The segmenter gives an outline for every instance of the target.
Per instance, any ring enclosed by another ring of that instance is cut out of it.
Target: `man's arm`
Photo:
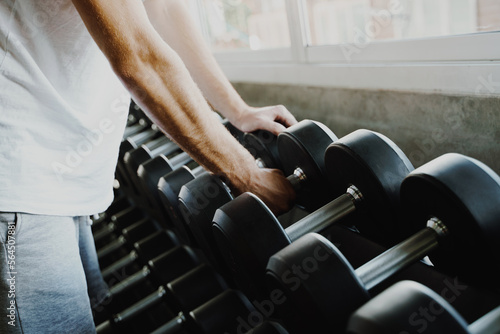
[[[248,132],[258,129],[265,129],[277,134],[297,122],[293,115],[282,105],[259,108],[252,108],[246,104],[232,86],[223,73],[201,35],[186,5],[184,0],[146,0],[144,4],[151,22],[160,35],[180,56],[190,72],[194,80],[200,88],[207,99],[213,107],[227,118],[234,125],[243,131]]]
[[[93,38],[109,61],[114,71],[130,92],[135,102],[167,133],[178,143],[180,147],[208,170],[223,177],[236,194],[249,190],[260,196],[276,213],[288,209],[295,194],[289,183],[278,170],[264,169],[258,168],[251,154],[239,144],[216,118],[180,58],[163,40],[151,25],[141,0],[124,0],[120,1],[98,0],[73,0],[74,4]]]

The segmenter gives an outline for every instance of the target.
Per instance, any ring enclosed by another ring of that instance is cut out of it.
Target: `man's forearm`
[[[146,0],[145,5],[149,18],[153,25],[160,35],[181,57],[191,74],[194,80],[200,88],[206,98],[214,108],[230,120],[233,121],[238,118],[239,114],[249,107],[241,98],[227,79],[212,55],[201,34],[196,28],[196,24],[188,10],[187,6],[183,0]]]
[[[151,69],[148,61],[137,64],[130,68],[130,72],[135,74],[131,76],[121,76],[125,84],[133,94],[135,100],[144,110],[150,114],[154,122],[159,125],[167,133],[187,152],[195,158],[199,163],[212,172],[222,175],[239,191],[243,191],[249,171],[255,168],[253,157],[237,142],[221,124],[207,104],[198,88],[190,78],[188,71],[181,64],[171,65],[162,65],[168,61],[159,61],[157,66]],[[175,55],[169,55],[169,63],[174,59],[180,62]],[[165,56],[169,53],[165,51],[161,53]]]

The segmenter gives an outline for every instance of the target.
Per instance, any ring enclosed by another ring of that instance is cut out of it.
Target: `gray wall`
[[[449,152],[461,153],[480,160],[492,168],[496,173],[500,174],[500,97],[453,96],[449,95],[412,93],[389,91],[376,91],[282,85],[269,85],[249,83],[232,83],[247,103],[254,106],[261,106],[273,104],[284,104],[299,120],[307,118],[323,122],[333,130],[338,137],[360,128],[370,129],[384,134],[395,142],[406,154],[416,167],[442,154]]]

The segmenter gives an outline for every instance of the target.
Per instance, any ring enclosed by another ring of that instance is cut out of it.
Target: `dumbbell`
[[[158,213],[160,221],[170,220],[172,217],[170,213],[165,212],[165,199],[162,200],[158,191],[158,184],[160,179],[171,172],[177,167],[193,162],[190,167],[195,169],[194,174],[176,173],[162,181],[164,186],[168,186],[165,182],[172,182],[178,186],[193,179],[195,174],[200,174],[205,172],[202,167],[198,166],[187,153],[181,153],[170,161],[161,156],[156,157],[140,165],[137,170],[137,175],[148,203],[151,210]],[[276,159],[273,155],[275,150],[274,146],[277,137],[266,131],[260,130],[242,135],[238,135],[240,132],[225,119],[222,123],[234,136],[246,138],[252,138],[252,140],[245,139],[241,144],[266,166],[274,167]],[[175,196],[175,204],[177,201],[177,197],[179,190],[171,194]],[[170,202],[169,205],[167,203],[167,208],[172,206]],[[170,188],[171,192],[174,189]]]
[[[107,308],[110,312],[115,313],[129,306],[151,292],[149,285],[154,288],[171,281],[195,267],[201,263],[201,259],[196,255],[195,251],[188,246],[184,245],[175,247],[148,261],[146,265],[141,269],[118,283],[110,287],[109,292],[109,298],[111,301]],[[136,294],[131,292],[137,291]]]
[[[489,168],[477,160],[455,153],[450,153],[441,156],[412,171],[401,184],[401,204],[405,208],[408,218],[404,223],[416,231],[418,226],[423,229],[354,270],[337,248],[325,238],[315,232],[305,235],[272,256],[267,264],[266,277],[270,291],[278,289],[286,300],[280,307],[282,317],[288,328],[300,330],[313,328],[319,332],[323,329],[343,330],[349,314],[369,299],[369,291],[388,278],[427,255],[438,269],[446,268],[449,273],[465,281],[480,282],[496,281],[496,266],[491,264],[498,263],[500,232],[498,221],[500,214],[500,178]],[[444,266],[438,266],[445,255],[448,260]],[[447,263],[453,263],[457,267],[451,268]]]
[[[272,133],[268,131],[262,130],[258,130],[250,133],[244,133],[241,142],[244,147],[254,156],[258,163],[260,163],[264,166],[271,166],[274,168],[282,170],[281,162],[279,156],[277,142],[277,136]]]
[[[165,214],[158,195],[157,186],[159,178],[180,166],[189,163],[193,159],[186,153],[180,153],[171,159],[167,159],[163,154],[161,154],[140,164],[139,163],[145,159],[156,154],[154,150],[148,153],[148,149],[157,147],[158,143],[149,143],[149,147],[145,145],[132,152],[128,152],[125,160],[127,160],[129,173],[133,171],[138,164],[136,175],[139,186],[136,186],[136,190],[141,190],[146,200],[143,203],[153,212],[155,217],[161,222],[165,222],[168,218]],[[247,136],[252,136],[253,140],[243,145],[249,150],[259,152],[260,159],[269,162],[273,159],[269,157],[265,154],[271,154],[268,146],[267,141],[272,141],[272,135],[266,131],[259,130]],[[239,131],[226,120],[221,123],[235,136],[241,136]],[[258,145],[258,150],[253,148]],[[258,141],[261,139],[267,142]]]
[[[139,165],[136,172],[138,186],[144,199],[145,209],[161,223],[165,227],[171,227],[173,223],[169,222],[169,218],[162,206],[158,190],[158,183],[161,177],[185,165],[196,166],[197,164],[187,152],[183,152],[173,157],[169,158],[162,154],[151,159]]]
[[[126,194],[132,194],[131,183],[128,173],[125,168],[123,160],[125,153],[133,150],[148,142],[149,142],[162,136],[164,136],[155,125],[151,125],[151,127],[139,132],[124,138],[120,144],[115,176],[118,181]]]
[[[184,222],[179,209],[178,202],[178,198],[181,187],[199,176],[208,173],[202,166],[197,166],[196,168],[192,169],[186,166],[183,166],[161,177],[157,185],[161,205],[170,222],[171,222],[182,241],[191,246],[197,246],[190,232]]]
[[[296,189],[300,188],[299,204],[309,208],[314,208],[327,198],[324,181],[325,177],[323,159],[324,150],[337,138],[332,131],[322,124],[311,120],[304,120],[289,128],[278,136],[277,144],[280,151],[284,151],[282,164],[286,170],[286,166],[291,166],[289,180]],[[213,217],[216,210],[223,205],[231,201],[233,197],[228,187],[217,177],[213,175],[202,175],[181,187],[178,199],[179,210],[196,243],[216,269],[226,278],[230,277],[214,238],[211,226]],[[295,163],[287,163],[288,154],[293,154]]]
[[[146,127],[142,130],[125,137],[120,144],[119,153],[119,161],[123,161],[122,160],[126,152],[131,151],[139,147],[144,144],[160,137],[164,136],[158,128],[153,124],[152,126]]]
[[[132,137],[137,134],[147,133],[151,130],[159,131],[159,129],[144,113],[138,106],[133,103],[131,103],[129,110],[128,120],[124,132],[122,142]],[[139,143],[134,140],[129,143],[124,145],[123,149],[126,151],[121,151],[121,154],[125,152],[129,149],[137,147],[144,142],[143,137],[139,136],[134,138],[143,142]],[[132,146],[128,145],[131,144]]]
[[[186,184],[199,176],[208,173],[201,166],[191,169],[186,166],[179,168],[161,177],[157,185],[159,193],[160,200],[170,222],[172,222],[176,230],[185,243],[196,247],[198,246],[194,237],[184,221],[179,210],[178,199],[181,188]],[[260,167],[277,168],[281,168],[276,155],[276,136],[269,132],[264,130],[258,130],[251,133],[245,133],[242,137],[242,145],[256,158],[256,162]]]
[[[126,126],[124,130],[123,138],[126,138],[135,134],[146,130],[151,127],[152,123],[150,119],[144,115],[144,113],[139,109],[135,110],[132,106],[129,110],[128,120]]]
[[[370,218],[371,223],[385,224],[395,233],[399,228],[395,222],[399,214],[399,187],[402,181],[413,168],[406,156],[391,140],[381,134],[367,130],[358,130],[330,144],[325,153],[328,171],[333,169],[331,165],[335,164],[336,179],[345,174],[344,180],[335,182],[333,188],[337,188],[337,184],[348,184],[347,192],[283,230],[279,221],[258,197],[246,192],[218,209],[213,218],[213,233],[220,251],[231,271],[238,288],[248,295],[257,298],[265,298],[267,291],[264,276],[266,265],[270,256],[308,232],[320,232],[353,212],[365,211]],[[332,154],[337,154],[339,150],[346,156],[335,159],[328,158]]]
[[[132,211],[141,211],[140,219],[147,215],[153,217],[164,228],[170,227],[164,215],[158,213],[159,209],[157,205],[153,204],[152,201],[159,201],[157,188],[152,186],[153,180],[166,173],[180,167],[192,159],[185,153],[181,153],[170,159],[163,155],[158,156],[138,166],[138,178],[135,182],[136,189],[142,189],[141,194],[143,199],[141,207],[132,207],[127,210]],[[113,239],[112,234],[118,234],[125,228],[137,222],[137,221],[130,217],[120,219],[102,230],[94,232],[94,239],[96,243],[101,243],[101,239]],[[127,211],[124,211],[122,215],[123,216]],[[148,208],[151,210],[146,210]]]
[[[147,118],[142,109],[132,100],[130,100],[129,109],[129,111],[127,117],[127,127],[133,124],[134,124],[140,120],[146,120],[150,122],[149,118]]]
[[[137,119],[132,122],[128,122],[124,130],[123,138],[126,138],[133,135],[146,130],[150,125],[149,121],[148,123],[144,118],[140,118],[138,119]]]
[[[187,313],[182,312],[176,317],[150,333],[153,334],[166,334],[181,333],[185,332],[190,333],[216,334],[225,333],[241,333],[239,319],[247,319],[250,313],[255,312],[254,307],[244,295],[244,294],[236,290],[228,289],[192,311]]]
[[[149,160],[142,164],[140,164],[137,171],[138,177],[141,182],[144,196],[151,195],[150,199],[150,203],[159,201],[157,194],[156,187],[158,177],[167,173],[177,167],[191,161],[191,158],[185,153],[181,153],[169,161],[165,156],[161,155]],[[140,156],[143,158],[136,158],[128,157],[128,159],[133,160],[137,163],[144,158],[144,152],[147,152],[144,147]],[[98,234],[96,238],[98,240],[105,235]],[[135,152],[130,152],[131,157],[135,155]],[[201,167],[197,168],[201,173],[203,171]],[[174,182],[171,177],[168,182]],[[226,126],[229,126],[229,123],[225,122]],[[114,227],[111,231],[117,231]],[[127,222],[133,223],[132,219]],[[177,185],[180,181],[175,181]],[[162,218],[158,221],[164,221]],[[131,167],[128,169],[132,169],[135,167]],[[176,194],[174,199],[177,199]],[[178,177],[177,173],[175,177]]]
[[[124,138],[121,143],[116,173],[116,177],[120,183],[120,188],[126,187],[128,186],[127,179],[122,175],[126,175],[126,173],[122,168],[120,171],[121,161],[124,154],[128,151],[135,148],[138,146],[155,137],[157,138],[160,132],[152,126],[148,128],[145,124],[141,127],[143,130],[137,133]],[[121,198],[116,198],[110,206],[98,220],[93,223],[93,230],[98,229],[100,224],[106,221],[112,215],[133,205],[134,203],[128,195],[130,193],[125,190],[125,193],[121,195]]]
[[[119,254],[124,255],[123,252],[129,250],[134,249],[134,243],[165,226],[158,226],[157,222],[148,218],[144,218],[139,221],[121,230],[121,235],[117,238],[109,242],[98,250],[98,258],[100,259],[101,265],[105,267],[109,265],[109,261],[102,261],[103,257],[115,256]],[[181,167],[162,177],[159,184],[161,194],[166,194],[170,196],[169,200],[162,203],[173,203],[173,198],[177,199],[178,192],[173,195],[174,187],[178,189],[184,184],[185,180],[183,176],[184,172],[189,175],[189,180],[193,179],[197,171],[206,173],[200,165],[192,171],[186,166]],[[113,267],[113,269],[107,268],[104,270],[108,275],[121,269],[126,266],[131,264],[131,260],[137,259],[137,254],[131,253],[123,260],[119,260]],[[178,230],[169,233],[179,234]],[[183,237],[184,243],[186,241]],[[167,228],[165,230],[171,230]]]
[[[128,219],[131,212],[134,212],[142,210],[136,206],[132,198],[126,194],[121,194],[117,196],[106,210],[98,215],[99,217],[93,220],[92,229],[94,236],[106,230],[108,224],[114,222],[118,221],[122,219]],[[144,216],[143,212],[140,216]],[[137,217],[133,217],[133,221]]]
[[[139,165],[161,154],[169,156],[182,152],[178,145],[171,141],[164,135],[148,142],[133,150],[126,152],[123,158],[123,164],[127,173],[127,176],[130,182],[132,191],[133,191],[130,195],[137,201],[139,205],[144,206],[141,190],[137,185],[137,169]]]
[[[115,214],[111,216],[108,223],[98,229],[93,232],[93,236],[96,249],[99,249],[110,242],[111,240],[116,239],[117,235],[119,235],[123,229],[128,227],[133,224],[147,217],[147,213],[139,207],[133,205],[126,209],[122,210]]]
[[[145,218],[123,229],[120,236],[98,250],[97,253],[98,259],[101,267],[107,266],[116,260],[116,259],[125,255],[134,248],[134,243],[143,239],[162,229],[156,222],[149,218]],[[170,233],[175,234],[172,230]]]
[[[137,176],[137,170],[139,165],[161,154],[168,156],[176,152],[180,152],[180,148],[174,143],[169,140],[165,135],[156,140],[152,141],[142,145],[136,149],[125,153],[123,161],[124,160],[127,170],[131,179],[136,180]],[[217,117],[226,128],[231,127],[231,131],[235,134],[238,130],[227,121],[222,119],[218,114],[214,113],[214,117]]]
[[[127,308],[115,314],[108,320],[100,324],[97,328],[97,333],[109,332],[111,328],[116,331],[130,330],[137,322],[140,317],[139,324],[141,332],[149,331],[164,323],[164,317],[167,315],[163,306],[173,315],[179,312],[188,312],[215,297],[229,288],[221,276],[211,267],[206,264],[202,264],[175,279],[167,284],[161,286],[154,292]],[[164,315],[161,322],[155,321],[157,319],[148,319],[146,327],[144,319],[147,314],[155,313],[156,310],[164,311]]]
[[[117,214],[111,219],[111,223],[106,226],[94,232],[94,239],[98,248],[104,243],[108,249],[113,248],[119,243],[126,241],[121,238],[124,230],[130,226],[138,223],[138,219],[144,222],[144,217],[150,217],[154,218],[154,222],[148,222],[160,228],[169,228],[171,224],[168,223],[168,219],[161,215],[157,214],[152,210],[144,210],[144,207],[133,206]],[[187,154],[182,153],[170,160],[164,156],[160,156],[153,159],[144,164],[141,164],[138,170],[141,172],[143,166],[150,166],[154,164],[158,165],[160,159],[163,166],[149,169],[149,174],[141,173],[138,175],[145,178],[149,181],[153,177],[155,177],[154,173],[159,174],[173,170],[181,166],[191,159]],[[149,194],[158,192],[156,188],[142,191],[144,198]],[[114,240],[111,245],[109,245],[110,240]],[[158,208],[156,207],[153,209],[157,212]],[[151,194],[151,198],[157,198],[153,197]]]
[[[347,326],[347,333],[352,334],[398,334],[423,333],[436,334],[443,333],[466,334],[500,334],[500,305],[470,324],[442,297],[434,291],[422,284],[412,281],[400,281],[386,289],[359,308],[350,316]]]
[[[132,249],[129,253],[113,263],[113,264],[103,268],[101,272],[103,277],[106,281],[115,280],[113,281],[121,280],[125,272],[132,270],[135,272],[140,269],[139,267],[146,265],[149,260],[181,244],[175,233],[168,229],[164,229],[153,233],[150,235],[138,241],[133,243]]]
[[[125,129],[122,141],[120,144],[119,157],[118,161],[122,161],[123,156],[126,152],[139,147],[141,145],[159,137],[163,135],[158,127],[153,123],[146,116],[141,116],[135,124],[140,124],[141,126],[131,130],[131,126],[127,125]]]
[[[126,170],[123,167],[123,156],[126,152],[139,146],[147,142],[148,141],[158,137],[161,133],[156,125],[152,123],[150,119],[146,117],[142,111],[132,102],[129,110],[128,121],[124,131],[122,142],[120,143],[119,154],[115,173],[115,177],[120,184],[120,187],[125,193],[130,194],[130,186]]]
[[[165,152],[158,154],[153,150],[149,151],[144,146],[129,154],[135,157],[128,157],[127,166],[129,173],[133,174],[134,182],[137,183],[137,191],[141,193],[144,199],[142,203],[144,207],[152,213],[152,215],[167,227],[170,225],[167,223],[168,217],[165,213],[158,195],[157,185],[160,178],[161,177],[179,167],[192,162],[192,165],[197,165],[187,153],[183,152],[177,151],[175,156],[169,156],[170,153]],[[225,127],[234,135],[236,136],[239,131],[226,120],[219,119]],[[155,150],[161,150],[161,147]]]

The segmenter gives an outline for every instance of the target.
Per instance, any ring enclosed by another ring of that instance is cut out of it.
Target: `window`
[[[384,89],[500,95],[500,1],[496,0],[189,0],[196,3],[202,28],[218,60],[229,79],[235,81],[313,85],[353,88]]]
[[[306,5],[308,21],[308,45],[316,46],[349,43],[353,43],[361,39],[377,41],[382,40],[396,40],[466,34],[478,32],[500,30],[500,2],[492,0],[348,0],[307,0]]]
[[[290,37],[285,4],[285,0],[202,0],[203,11],[206,16],[205,24],[211,46],[214,51],[241,50],[257,50],[278,48],[290,46]]]

